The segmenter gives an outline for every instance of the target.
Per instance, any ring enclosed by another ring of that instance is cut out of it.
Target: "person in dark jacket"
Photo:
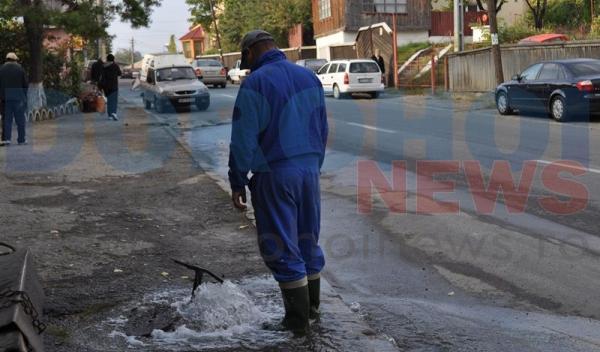
[[[9,53],[6,57],[6,63],[0,69],[0,99],[3,107],[2,138],[1,145],[10,145],[12,137],[12,128],[13,120],[16,122],[18,131],[18,138],[17,140],[19,144],[26,144],[25,115],[27,104],[28,81],[24,70],[18,62],[19,59],[15,53]]]
[[[103,68],[100,86],[107,98],[107,113],[110,120],[118,121],[117,111],[118,107],[119,78],[122,74],[119,66],[115,63],[115,59],[114,55],[110,54],[107,57],[107,62]]]
[[[91,71],[91,80],[96,86],[100,83],[103,71],[104,63],[101,58],[98,58],[98,60],[92,64]]]
[[[318,243],[320,230],[320,189],[319,183],[320,169],[323,164],[328,133],[328,127],[323,88],[317,76],[310,71],[287,60],[285,54],[276,48],[273,38],[269,33],[258,30],[247,33],[242,42],[242,69],[251,68],[251,73],[243,82],[238,93],[233,114],[229,164],[229,179],[232,190],[232,200],[235,207],[241,210],[246,210],[246,186],[250,188],[255,214],[259,246],[263,259],[281,288],[285,311],[283,326],[298,335],[307,334],[310,320],[319,316],[320,292],[320,274],[325,264],[324,254]],[[254,176],[248,180],[250,170]]]
[[[387,79],[385,65],[385,61],[383,57],[382,57],[380,53],[378,53],[378,55],[377,60],[375,60],[380,68],[382,74],[384,78],[385,84],[387,87]]]

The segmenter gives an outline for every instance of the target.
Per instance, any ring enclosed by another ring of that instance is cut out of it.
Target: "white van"
[[[237,60],[234,68],[230,69],[228,73],[228,76],[232,83],[234,84],[238,83],[241,84],[246,77],[250,74],[250,70],[246,69],[242,69],[240,68],[241,64],[241,60]]]
[[[210,102],[210,95],[207,87],[200,81],[197,78],[193,68],[184,56],[179,54],[155,54],[153,55],[146,55],[143,60],[140,75],[140,86],[145,106],[148,109],[154,108],[157,112],[162,113],[169,107],[178,107],[195,105],[201,111],[208,109]]]
[[[377,63],[372,60],[362,59],[355,59],[351,60],[337,60],[329,62],[320,68],[317,73],[326,94],[331,94],[337,99],[343,98],[346,95],[353,93],[367,93],[373,98],[377,98],[385,88],[383,81],[384,77]]]

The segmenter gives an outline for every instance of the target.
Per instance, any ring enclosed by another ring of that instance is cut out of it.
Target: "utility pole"
[[[393,49],[393,58],[394,80],[394,85],[396,89],[400,88],[399,76],[398,69],[399,71],[398,62],[398,58],[397,53],[398,55],[397,40],[397,15],[395,11],[392,15],[393,29],[393,41],[392,45]]]
[[[500,84],[504,82],[503,69],[502,64],[501,49],[499,44],[498,31],[497,19],[496,8],[496,0],[488,0],[488,11],[490,27],[491,41],[492,42],[491,51],[492,59],[495,70],[495,75],[497,84]]]
[[[454,52],[464,51],[464,5],[462,0],[454,0]]]
[[[210,6],[216,35],[217,39],[217,43],[221,62],[224,66],[224,61],[223,52],[222,48],[221,43],[220,33],[218,28],[218,24],[214,7],[213,0],[208,0]]]
[[[131,65],[131,69],[132,71],[134,67],[135,57],[134,55],[135,51],[135,41],[133,37],[131,39],[131,50],[130,57]]]
[[[594,0],[590,0],[591,14],[591,22],[593,23],[595,15],[595,7]]]

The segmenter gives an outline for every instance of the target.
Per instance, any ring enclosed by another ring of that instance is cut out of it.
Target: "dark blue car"
[[[551,61],[534,64],[526,69],[520,74],[513,76],[511,80],[498,86],[495,93],[496,105],[499,112],[503,115],[512,114],[516,109],[520,112],[527,111],[548,113],[554,120],[562,122],[577,117],[588,118],[590,113],[600,112],[600,60],[590,59],[572,59]]]

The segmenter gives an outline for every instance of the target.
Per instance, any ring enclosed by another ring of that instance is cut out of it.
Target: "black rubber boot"
[[[314,320],[318,319],[320,315],[319,307],[320,305],[320,278],[312,280],[308,280],[308,287],[310,303],[309,319]]]
[[[282,323],[285,328],[292,331],[297,336],[303,336],[307,334],[309,329],[309,304],[310,306],[309,297],[308,286],[306,285],[301,287],[292,289],[281,289],[285,308],[285,316]]]

